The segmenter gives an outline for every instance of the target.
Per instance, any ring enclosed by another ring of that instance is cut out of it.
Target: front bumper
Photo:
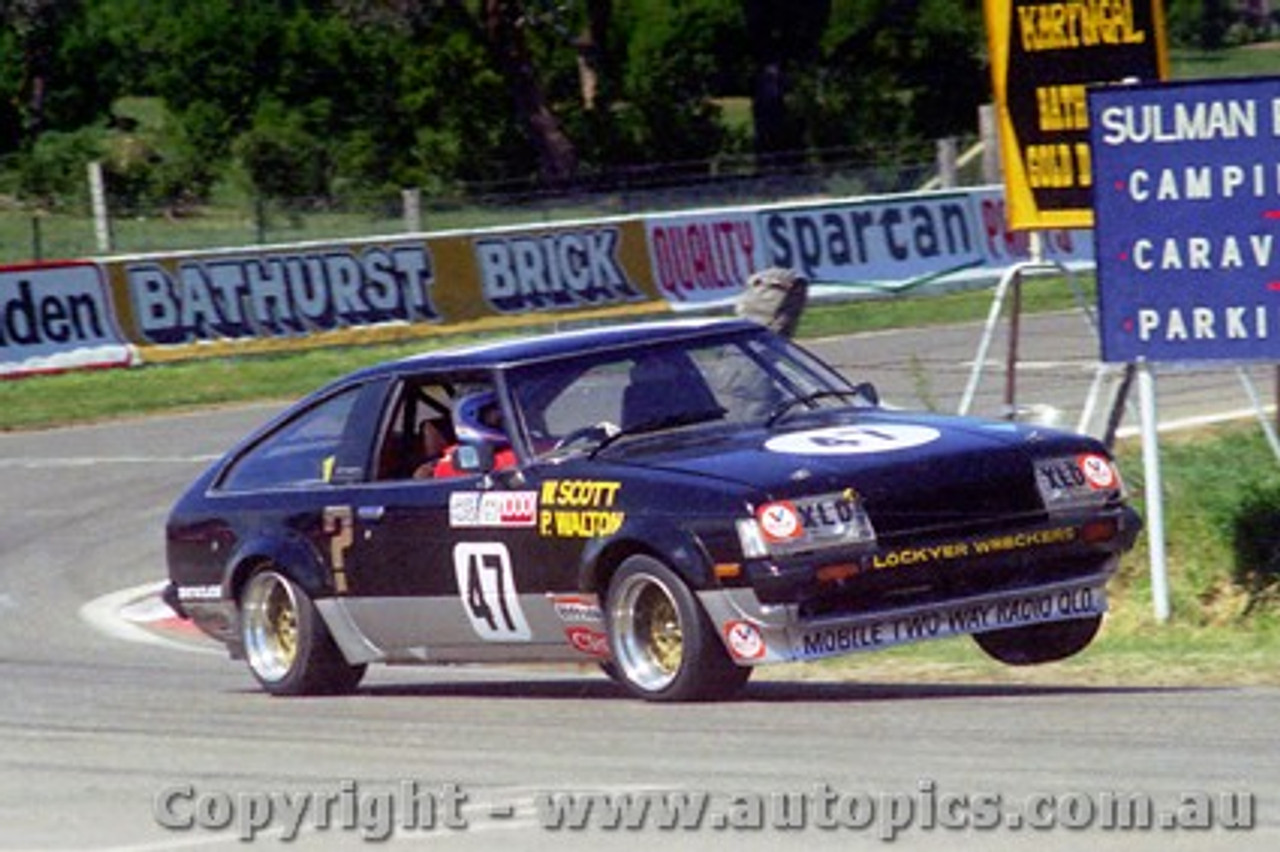
[[[1100,566],[1132,548],[1142,526],[1141,518],[1127,505],[1062,517],[1041,517],[1032,523],[993,525],[982,531],[936,532],[928,536],[898,536],[872,545],[811,551],[803,555],[747,562],[742,585],[751,587],[763,604],[800,604],[801,618],[812,619],[948,601],[988,593],[1034,588],[1045,584],[1069,581],[1097,573]]]
[[[1030,588],[987,594],[847,616],[813,619],[801,618],[799,605],[763,605],[751,589],[722,589],[699,592],[699,598],[735,660],[744,665],[812,660],[954,636],[1099,615],[1107,610],[1105,585],[1118,563],[1118,556],[1097,573],[1086,577]]]

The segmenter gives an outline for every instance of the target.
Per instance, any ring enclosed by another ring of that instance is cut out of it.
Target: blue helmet
[[[496,393],[490,389],[467,394],[461,397],[455,402],[453,412],[455,430],[458,440],[464,442],[478,442],[482,441],[501,444],[509,443],[508,437],[501,427],[502,416]]]

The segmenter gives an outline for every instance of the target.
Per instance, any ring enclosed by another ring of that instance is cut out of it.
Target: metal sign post
[[[1024,275],[1035,272],[1059,272],[1066,277],[1075,297],[1091,327],[1096,328],[1096,320],[1088,307],[1073,270],[1060,262],[1043,260],[1042,234],[1035,230],[1030,235],[1030,260],[1013,265],[1003,273],[996,286],[972,367],[957,410],[961,416],[969,414],[979,386],[987,357],[1002,315],[1005,300],[1012,289],[1014,298],[1014,314],[1010,323],[1009,357],[1006,366],[1006,413],[1013,418],[1017,408],[1014,393],[1019,325],[1017,313],[1020,309],[1020,287]]]
[[[1149,363],[1142,361],[1136,365],[1142,440],[1142,451],[1146,489],[1146,526],[1150,559],[1150,572],[1154,615],[1158,622],[1167,622],[1171,612],[1167,574],[1167,561],[1165,543],[1163,492],[1159,458],[1158,421],[1155,377]]]

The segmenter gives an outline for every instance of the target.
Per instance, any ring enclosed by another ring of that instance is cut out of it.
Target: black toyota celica
[[[1109,452],[1092,438],[1035,426],[882,408],[871,385],[852,383],[801,347],[748,321],[665,321],[577,331],[424,354],[356,372],[298,403],[214,463],[177,502],[167,525],[170,604],[247,664],[262,688],[280,696],[355,690],[369,663],[594,661],[636,696],[661,702],[726,697],[743,685],[755,665],[813,659],[966,633],[997,660],[1016,665],[1060,660],[1085,648],[1096,635],[1106,607],[1105,584],[1141,528]]]

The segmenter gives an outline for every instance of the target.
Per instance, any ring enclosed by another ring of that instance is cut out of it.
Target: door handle
[[[386,511],[384,506],[359,506],[356,511],[357,517],[361,520],[371,522],[376,522],[381,520],[384,516]]]

